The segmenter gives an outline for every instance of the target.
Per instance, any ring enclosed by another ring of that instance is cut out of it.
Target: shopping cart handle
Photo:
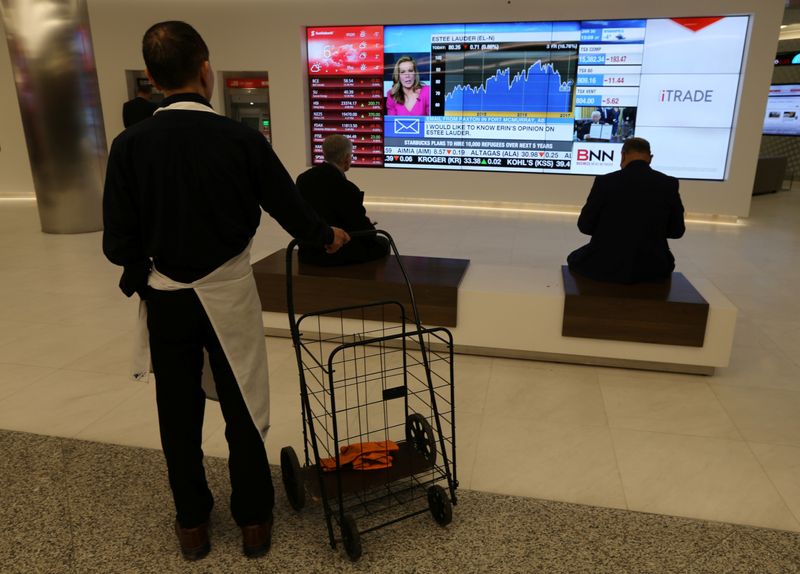
[[[390,252],[393,256],[404,280],[414,321],[418,331],[421,332],[422,326],[419,313],[410,279],[393,239],[389,233],[381,229],[358,230],[348,234],[353,238],[381,235],[387,239],[390,247]],[[287,287],[287,306],[291,332],[296,341],[299,337],[296,320],[294,316],[293,271],[293,252],[298,243],[298,239],[292,239],[287,247],[285,263]],[[423,352],[423,362],[427,365],[427,355]],[[424,347],[421,334],[420,336],[419,347]]]
[[[382,235],[386,237],[391,240],[391,238],[387,232],[382,230],[376,229],[369,229],[365,230],[360,230],[356,231],[348,232],[348,235],[352,238],[364,237],[368,237],[378,235]]]
[[[394,242],[390,234],[384,230],[376,229],[369,229],[367,230],[361,230],[348,232],[349,238],[369,237],[379,235],[385,236],[394,250]],[[287,247],[287,252],[291,253],[294,249],[300,243],[298,239],[293,239]]]

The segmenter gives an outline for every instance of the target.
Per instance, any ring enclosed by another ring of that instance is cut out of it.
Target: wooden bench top
[[[682,273],[673,271],[671,281],[660,283],[619,284],[597,281],[571,273],[565,264],[562,270],[565,294],[572,295],[604,297],[630,299],[646,299],[658,301],[677,303],[706,304],[705,300]]]
[[[674,272],[670,281],[663,283],[642,283],[630,285],[600,282],[571,273],[567,266],[562,266],[565,300],[562,336],[703,347],[709,307],[707,302],[682,273]]]
[[[412,317],[406,285],[396,258],[392,256],[364,263],[343,266],[323,267],[299,263],[296,249],[293,255],[293,288],[296,314],[372,303],[386,300],[402,302],[405,306],[408,319]],[[456,326],[458,289],[469,265],[470,260],[400,255],[401,259],[409,277],[422,321],[426,325]],[[282,248],[252,265],[264,312],[287,312],[285,264],[286,250]],[[359,311],[345,316],[362,317]]]

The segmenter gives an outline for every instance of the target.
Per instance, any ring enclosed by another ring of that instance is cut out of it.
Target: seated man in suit
[[[570,271],[592,279],[617,283],[658,282],[669,280],[675,265],[673,256],[667,243],[667,238],[677,239],[684,235],[684,209],[678,192],[679,184],[677,179],[654,170],[650,166],[652,156],[649,143],[641,138],[630,138],[622,145],[621,170],[597,177],[578,220],[578,227],[581,232],[591,236],[590,242],[571,253],[567,259]]]
[[[375,226],[368,218],[363,204],[364,194],[357,186],[346,178],[345,172],[349,170],[352,160],[352,142],[342,135],[330,135],[323,141],[324,163],[310,169],[298,176],[296,183],[299,191],[304,198],[328,224],[339,227],[350,233],[355,231],[374,230]],[[372,235],[365,237],[353,237],[350,242],[334,254],[329,254],[322,248],[305,244],[300,245],[298,256],[301,262],[319,265],[343,265],[368,261],[384,257],[389,253],[389,244],[385,237]]]

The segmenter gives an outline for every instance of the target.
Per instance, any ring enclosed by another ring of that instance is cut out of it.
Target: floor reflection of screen
[[[623,140],[635,136],[650,138],[655,154],[654,168],[668,167],[677,177],[719,180],[725,177],[749,20],[747,16],[724,17],[554,22],[535,22],[326,27],[308,28],[308,69],[311,98],[312,158],[321,162],[321,142],[328,133],[343,133],[354,141],[356,165],[396,168],[480,170],[596,174],[616,169]],[[413,83],[403,84],[398,74],[402,63],[405,74],[414,76]],[[426,98],[425,113],[412,105],[417,98]],[[779,121],[797,120],[791,117],[780,110]]]

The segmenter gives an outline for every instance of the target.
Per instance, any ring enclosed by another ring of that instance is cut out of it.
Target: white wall
[[[292,174],[298,174],[308,166],[308,102],[303,60],[304,25],[413,23],[459,21],[517,21],[526,20],[700,16],[731,14],[754,14],[728,181],[720,182],[684,181],[680,190],[688,212],[744,216],[748,215],[762,120],[784,4],[783,0],[674,0],[656,5],[630,0],[608,0],[599,4],[578,0],[405,0],[403,10],[380,0],[204,0],[89,0],[90,17],[108,141],[122,130],[121,107],[127,96],[124,70],[141,68],[140,40],[148,25],[164,19],[182,19],[196,27],[210,47],[212,66],[217,70],[268,70],[274,147]],[[412,170],[353,169],[350,176],[370,197],[417,198],[566,205],[582,205],[592,181],[588,177],[529,174]],[[7,69],[0,63],[0,96],[7,109],[11,79]],[[0,190],[7,185],[5,168],[0,173]],[[217,109],[222,108],[218,90],[213,103]],[[20,146],[12,132],[10,145]]]

